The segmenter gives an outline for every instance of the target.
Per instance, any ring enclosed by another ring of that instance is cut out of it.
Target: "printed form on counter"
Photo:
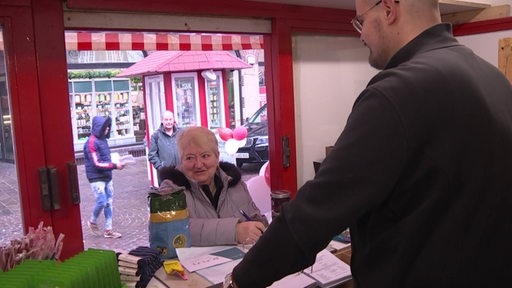
[[[348,281],[352,278],[351,273],[350,266],[341,260],[333,254],[325,249],[317,254],[315,263],[311,266],[303,270],[303,273],[311,277],[316,280],[320,287],[331,287],[338,284]]]

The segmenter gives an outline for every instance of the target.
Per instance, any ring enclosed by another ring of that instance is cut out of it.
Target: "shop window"
[[[198,91],[196,78],[197,78],[196,73],[177,73],[172,76],[173,86],[173,95],[175,95],[175,108],[178,125],[182,127],[195,126],[201,125],[200,120],[198,95],[196,91]]]
[[[217,71],[215,74],[216,76],[214,80],[209,79],[205,79],[206,83],[206,92],[207,102],[208,128],[213,130],[214,129],[224,127],[225,118],[224,115],[223,87],[222,86],[222,73]]]
[[[129,79],[120,79],[116,80],[106,79],[97,80],[94,79],[90,80],[69,80],[70,99],[72,115],[74,140],[75,144],[75,151],[81,151],[84,142],[91,133],[92,118],[95,116],[112,117],[112,121],[111,140],[112,146],[128,144],[135,142],[133,123],[132,109],[130,93],[130,83]]]

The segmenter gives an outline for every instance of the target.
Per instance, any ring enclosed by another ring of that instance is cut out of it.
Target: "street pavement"
[[[114,189],[113,212],[113,229],[122,234],[121,238],[115,239],[94,235],[86,225],[95,203],[93,194],[86,178],[83,164],[76,167],[79,177],[81,221],[83,231],[84,249],[93,248],[128,251],[140,246],[149,246],[148,235],[148,224],[149,214],[147,206],[147,195],[151,185],[148,174],[146,156],[135,157],[135,163],[127,165],[123,170],[113,170]],[[22,235],[18,190],[14,164],[0,162],[0,247],[13,239],[20,239]],[[261,165],[253,165],[245,164],[242,169],[243,179],[246,180],[258,174]],[[100,216],[98,224],[103,227],[104,217]],[[64,246],[67,241],[64,237]]]

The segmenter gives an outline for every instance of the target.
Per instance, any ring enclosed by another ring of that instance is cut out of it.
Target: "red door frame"
[[[28,233],[29,227],[37,227],[41,221],[45,227],[51,226],[56,237],[61,233],[66,236],[61,256],[64,259],[84,250],[79,205],[71,203],[70,184],[67,162],[74,163],[73,141],[67,90],[67,71],[65,59],[60,52],[65,51],[64,42],[64,34],[55,32],[63,29],[62,6],[60,1],[52,0],[42,0],[31,2],[16,1],[16,5],[0,6],[0,19],[4,28],[5,44],[12,118],[18,180],[24,233]],[[45,211],[42,207],[42,199],[38,170],[50,166],[57,168],[58,186],[60,198],[60,209]]]
[[[46,159],[44,151],[43,131],[41,117],[41,109],[38,94],[37,76],[35,72],[37,68],[35,60],[35,48],[32,41],[26,39],[35,39],[32,29],[32,19],[29,7],[17,6],[0,7],[0,21],[3,27],[4,41],[10,100],[16,166],[20,197],[20,201],[25,234],[28,230],[28,226],[37,227],[40,221],[44,221],[45,225],[51,224],[51,214],[41,210],[41,199],[39,183],[37,171],[41,167],[45,167]],[[25,119],[31,119],[30,123]]]
[[[65,242],[62,254],[63,259],[84,250],[80,210],[79,204],[73,203],[70,188],[74,180],[74,186],[78,188],[78,180],[70,175],[68,164],[75,164],[72,123],[70,119],[70,106],[68,90],[68,80],[67,65],[65,55],[65,44],[64,33],[57,33],[57,31],[64,31],[63,6],[61,0],[38,0],[32,2],[34,14],[34,21],[36,53],[39,90],[39,96],[42,108],[42,121],[44,134],[45,152],[48,166],[56,166],[58,173],[58,179],[61,208],[52,212],[52,221],[55,232],[65,234]]]

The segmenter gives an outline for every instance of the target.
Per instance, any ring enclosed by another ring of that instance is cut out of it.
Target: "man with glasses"
[[[333,148],[322,164],[314,179],[305,183],[233,271],[225,286],[240,287],[265,287],[284,276],[304,269],[313,263],[318,252],[325,248],[331,239],[345,229],[350,228],[352,247],[351,269],[355,288],[380,287],[510,287],[512,280],[512,175],[512,89],[510,83],[499,70],[476,55],[453,38],[450,24],[442,23],[437,0],[355,0],[357,16],[351,21],[369,52],[369,64],[382,71],[373,77],[357,99],[344,129]]]

